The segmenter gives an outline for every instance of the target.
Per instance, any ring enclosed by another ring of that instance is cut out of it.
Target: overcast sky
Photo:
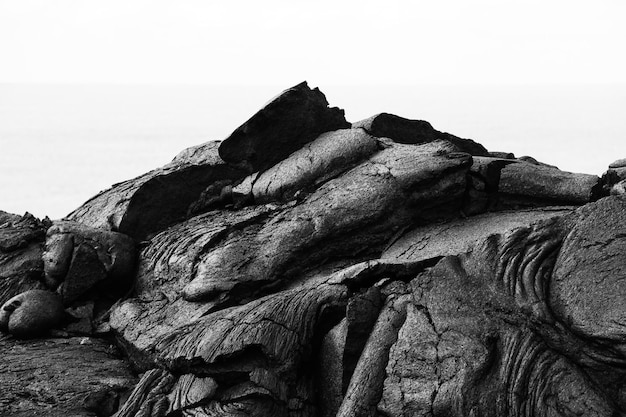
[[[0,0],[0,82],[45,83],[154,83],[269,84],[290,85],[306,79],[317,85],[339,84],[512,83],[623,83],[626,72],[624,45],[626,38],[626,2],[619,0],[528,0],[518,1],[492,0],[386,1],[292,0],[248,1],[132,0]]]

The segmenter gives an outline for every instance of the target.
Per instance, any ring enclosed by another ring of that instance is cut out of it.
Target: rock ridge
[[[303,82],[279,94],[223,141],[210,141],[181,151],[169,164],[104,190],[60,221],[0,212],[0,347],[5,359],[0,366],[0,414],[67,416],[388,416],[610,416],[626,414],[626,205],[624,159],[611,163],[602,177],[566,172],[533,158],[486,150],[480,143],[436,130],[426,121],[382,113],[350,124],[339,107],[330,107],[323,93]]]

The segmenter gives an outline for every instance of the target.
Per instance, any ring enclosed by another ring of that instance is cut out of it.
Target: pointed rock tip
[[[226,162],[247,166],[250,172],[265,170],[286,157],[321,134],[325,132],[351,127],[345,119],[344,111],[336,107],[330,108],[325,96],[318,88],[310,89],[306,81],[284,91],[273,99],[237,129],[219,145],[219,155]]]

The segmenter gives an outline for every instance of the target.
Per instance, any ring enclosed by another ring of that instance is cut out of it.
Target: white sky
[[[625,79],[626,3],[621,0],[549,0],[409,1],[271,0],[267,1],[153,0],[0,0],[0,82],[89,83],[294,84],[306,78],[314,85],[342,84],[507,83],[623,83]]]

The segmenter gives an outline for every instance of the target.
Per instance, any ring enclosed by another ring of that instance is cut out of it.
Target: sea
[[[62,218],[99,191],[165,164],[184,148],[212,140],[222,140],[272,98],[290,85],[90,85],[0,84],[0,210],[20,214],[29,212],[38,217]],[[381,112],[393,113],[406,118],[428,120],[436,129],[481,142],[488,150],[513,152],[517,156],[528,155],[567,171],[602,175],[612,161],[626,157],[626,85],[585,84],[569,85],[317,85],[324,93],[331,105],[345,109],[346,119],[354,122]]]

